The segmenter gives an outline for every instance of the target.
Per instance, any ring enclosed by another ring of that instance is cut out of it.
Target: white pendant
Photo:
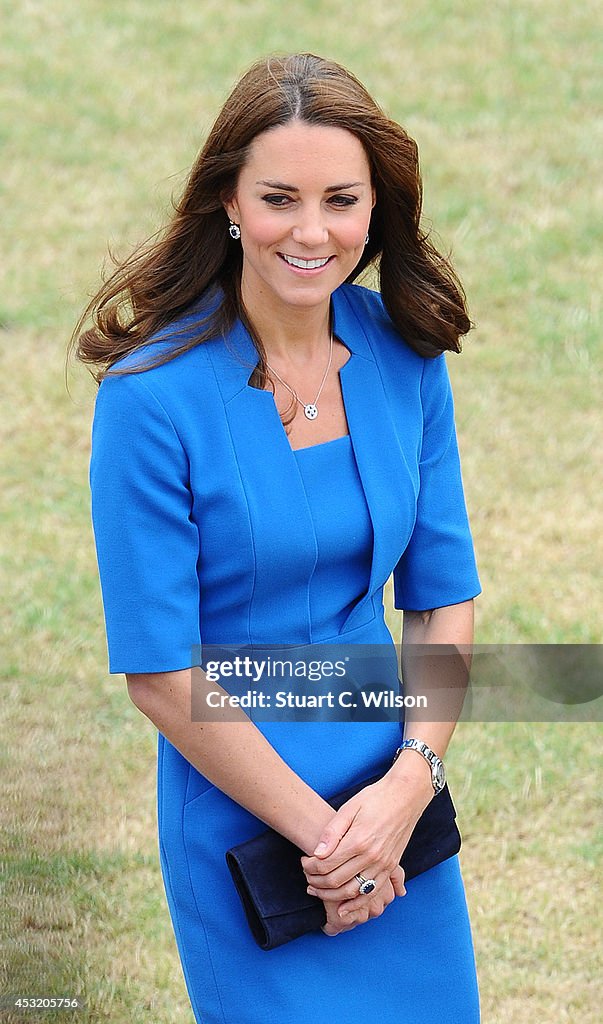
[[[304,414],[309,420],[313,420],[317,418],[318,414],[318,410],[315,404],[309,403],[304,406]]]

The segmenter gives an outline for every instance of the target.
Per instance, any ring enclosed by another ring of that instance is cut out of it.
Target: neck
[[[305,362],[316,357],[323,357],[330,335],[330,305],[328,300],[319,306],[295,308],[283,306],[277,310],[270,302],[264,302],[261,294],[250,295],[246,292],[243,281],[242,298],[246,312],[262,342],[269,363]]]

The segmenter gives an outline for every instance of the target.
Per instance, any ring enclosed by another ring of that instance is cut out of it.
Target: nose
[[[313,209],[307,208],[304,211],[300,211],[300,216],[296,223],[292,229],[292,236],[294,241],[309,248],[318,246],[327,242],[329,237],[328,227],[326,227],[322,213],[319,209]]]

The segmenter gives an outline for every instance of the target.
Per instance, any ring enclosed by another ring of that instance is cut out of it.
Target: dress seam
[[[204,920],[199,907],[197,899],[196,890],[193,884],[190,861],[184,835],[184,818],[185,810],[187,805],[185,803],[182,807],[180,819],[180,835],[185,856],[189,883],[198,917],[203,931],[206,945],[208,961],[211,967],[211,971],[223,1024],[227,1024],[219,986],[214,964],[211,945]],[[198,1020],[202,1022],[202,1016]]]
[[[251,547],[253,554],[253,578],[250,591],[246,621],[248,643],[251,643],[251,631],[252,611],[257,583],[257,554],[252,520],[249,505],[249,500],[240,467],[236,458],[236,450],[232,434],[231,425],[226,410],[228,403],[223,394],[213,360],[210,355],[209,360],[218,392],[224,408],[224,420],[234,464],[236,468],[241,490],[245,497],[245,509]]]
[[[180,925],[177,900],[175,898],[169,857],[163,841],[162,830],[159,829],[159,845],[166,887],[171,898],[169,907],[191,1005],[196,1020],[201,1022],[202,1018],[194,982],[194,971],[189,969],[188,950],[184,933]],[[191,876],[190,863],[184,839],[184,810],[187,805],[183,805],[180,820],[180,838],[185,855],[189,884],[203,933],[221,1016],[223,1024],[227,1024],[211,953],[211,948],[204,921],[200,913]],[[163,774],[164,746],[167,741],[164,736],[159,742],[157,773],[158,783],[160,782],[160,799],[157,804],[161,819],[163,819]]]
[[[195,989],[193,982],[193,971],[189,972],[188,955],[186,948],[184,933],[180,925],[180,920],[175,897],[169,856],[165,847],[162,834],[163,808],[163,769],[164,753],[165,737],[158,736],[158,759],[157,763],[159,843],[160,860],[168,899],[168,905],[186,984],[195,1019],[200,1020],[197,1013]]]

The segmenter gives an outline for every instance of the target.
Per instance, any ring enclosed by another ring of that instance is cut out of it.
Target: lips
[[[280,252],[279,255],[288,265],[304,270],[312,270],[324,267],[331,260],[330,256],[321,258],[309,259],[305,259],[288,255]]]

